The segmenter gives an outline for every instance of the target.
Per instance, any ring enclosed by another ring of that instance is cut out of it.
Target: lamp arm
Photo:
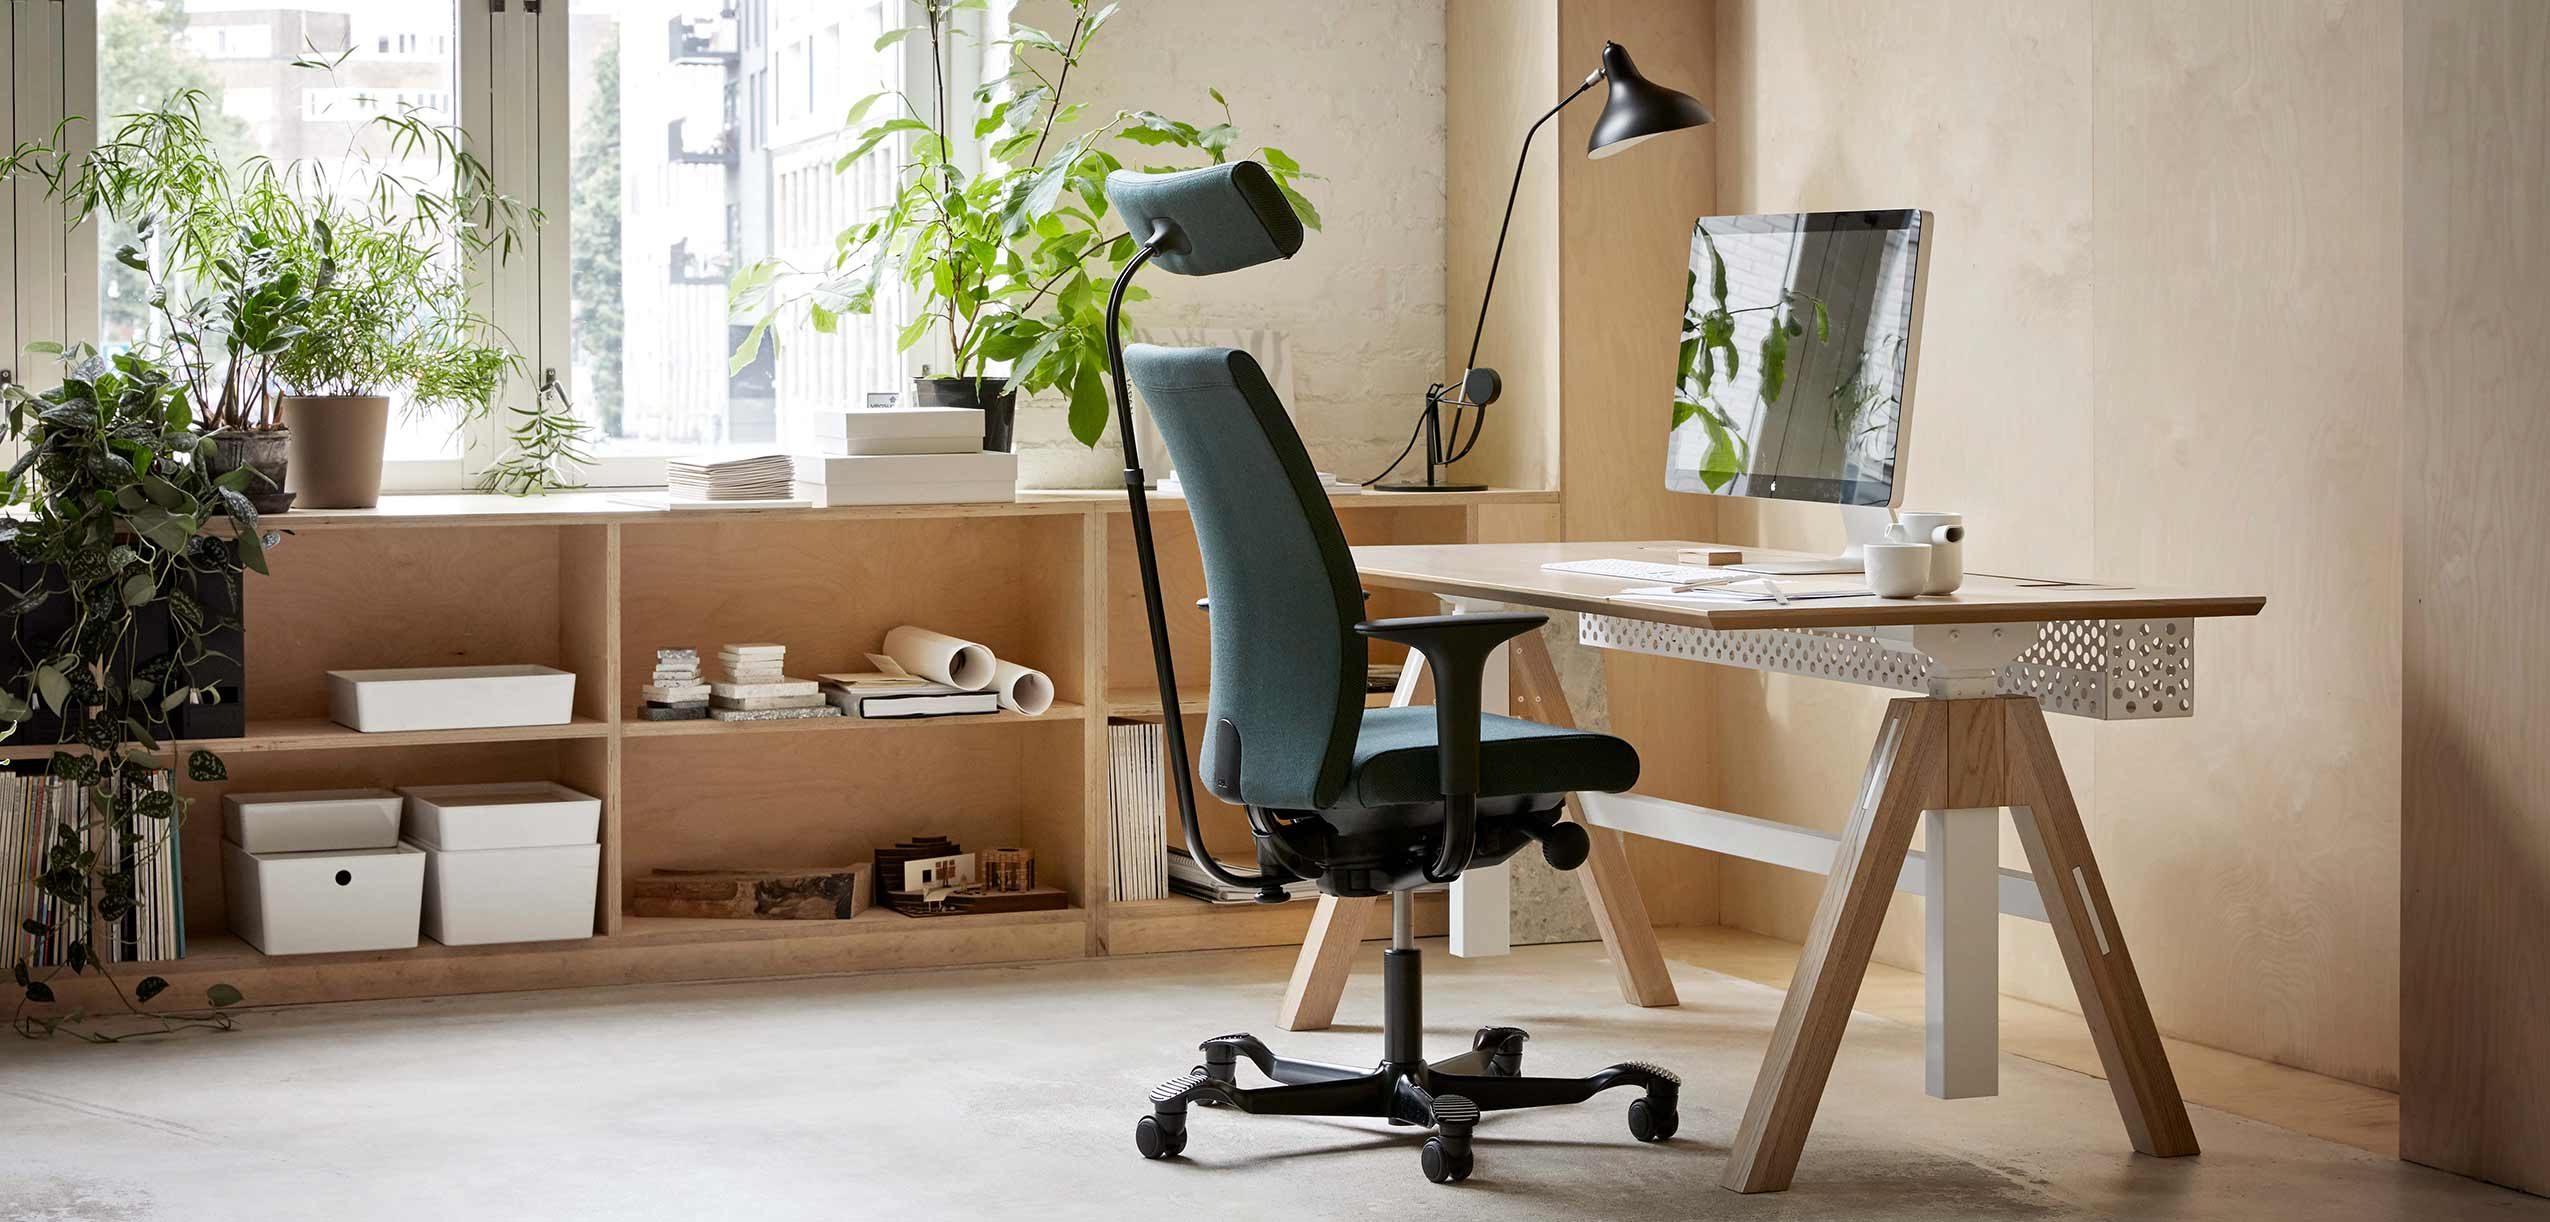
[[[1523,141],[1491,264],[1464,370],[1474,367],[1501,258],[1533,139],[1539,129],[1567,105],[1586,92],[1605,76],[1605,69],[1597,68],[1577,88],[1542,115],[1528,130]]]
[[[1162,723],[1184,838],[1189,855],[1207,874],[1225,886],[1258,890],[1263,901],[1271,891],[1281,899],[1280,884],[1291,880],[1262,870],[1256,876],[1242,875],[1222,865],[1205,846],[1200,829],[1190,762],[1168,637],[1161,585],[1147,504],[1147,490],[1134,430],[1119,328],[1121,304],[1133,275],[1158,253],[1175,245],[1179,237],[1174,225],[1162,219],[1117,276],[1110,291],[1105,319],[1105,335],[1117,407],[1117,421],[1124,462],[1124,477],[1162,708]]]

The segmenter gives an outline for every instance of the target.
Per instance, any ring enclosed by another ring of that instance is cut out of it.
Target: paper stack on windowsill
[[[740,451],[713,455],[691,455],[667,461],[667,486],[674,499],[719,502],[787,499],[794,495],[795,463],[786,453]]]

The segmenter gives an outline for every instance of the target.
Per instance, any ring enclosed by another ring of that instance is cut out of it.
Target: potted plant
[[[166,781],[175,747],[164,741],[172,713],[210,692],[202,676],[218,668],[215,638],[238,625],[206,609],[238,602],[202,596],[211,588],[235,590],[243,568],[264,572],[267,537],[244,489],[255,475],[243,466],[217,475],[196,458],[209,442],[195,435],[188,388],[177,372],[134,352],[104,359],[82,346],[64,354],[61,384],[39,394],[15,383],[0,391],[6,437],[24,447],[22,456],[0,479],[0,505],[11,511],[0,529],[17,582],[0,588],[13,624],[14,658],[0,668],[0,739],[44,715],[63,748],[50,754],[47,776],[86,788],[90,799],[68,806],[58,841],[48,847],[33,880],[45,903],[25,913],[7,913],[6,954],[19,995],[14,1024],[23,1035],[48,1034],[79,1018],[46,1012],[55,999],[50,981],[64,972],[110,976],[114,942],[135,910],[137,877],[155,846],[168,845],[189,801]],[[169,984],[153,975],[116,994],[145,1032],[230,1024],[223,1009],[241,1000],[236,988],[213,985],[202,1009],[146,1010]],[[220,756],[200,748],[187,754],[186,771],[198,783],[227,778]],[[58,962],[39,964],[29,952],[37,939],[56,939],[67,952]],[[73,1033],[103,1042],[131,1035],[79,1025]]]
[[[108,215],[136,234],[116,251],[116,262],[142,276],[152,329],[137,342],[191,395],[208,444],[195,453],[215,477],[242,466],[256,473],[245,490],[261,512],[280,512],[296,498],[315,507],[365,507],[377,502],[388,389],[406,389],[417,409],[458,408],[460,424],[486,412],[516,360],[469,303],[462,271],[474,255],[509,256],[539,214],[494,191],[487,169],[463,148],[459,131],[406,112],[369,119],[350,144],[347,180],[331,181],[324,163],[250,159],[234,169],[203,123],[201,91],[187,90],[152,110],[121,117],[115,131],[75,162],[42,145],[26,145],[0,161],[0,182],[21,172],[39,175],[77,223]],[[423,167],[403,172],[364,155],[367,138]],[[295,440],[295,423],[312,435]]]
[[[1241,141],[1222,94],[1210,90],[1224,121],[1201,127],[1145,110],[1125,110],[1076,134],[1086,105],[1065,101],[1070,77],[1118,6],[1072,0],[1073,26],[1060,38],[1022,24],[1010,26],[1011,70],[973,91],[980,109],[969,138],[985,142],[986,170],[970,175],[959,162],[946,68],[960,36],[951,16],[980,0],[922,0],[923,24],[883,35],[880,48],[913,36],[925,37],[934,65],[931,92],[919,100],[898,90],[872,94],[850,108],[847,123],[863,126],[835,167],[845,173],[890,138],[909,138],[896,196],[875,215],[838,235],[830,265],[806,270],[768,259],[738,270],[729,288],[737,315],[754,323],[732,358],[737,371],[757,357],[774,320],[801,309],[815,332],[832,334],[841,315],[870,313],[887,274],[909,286],[919,308],[898,337],[904,351],[935,333],[949,362],[945,374],[916,378],[916,402],[984,408],[987,449],[1011,449],[1016,394],[1052,389],[1068,395],[1070,430],[1083,444],[1095,446],[1107,421],[1104,281],[1136,251],[1135,240],[1111,221],[1103,179],[1123,165],[1109,144],[1178,148],[1221,163]],[[1310,175],[1279,148],[1255,151],[1307,227],[1319,228],[1318,213],[1294,185]]]
[[[260,219],[294,235],[284,254],[312,289],[310,306],[274,364],[282,422],[290,431],[292,486],[300,505],[326,508],[368,508],[378,503],[391,390],[406,391],[409,412],[449,411],[463,424],[486,413],[518,360],[471,301],[464,272],[473,259],[510,257],[522,223],[537,224],[540,216],[495,190],[488,169],[464,147],[460,130],[408,112],[371,119],[368,130],[406,155],[404,172],[361,158],[352,182],[331,183],[323,167],[309,162],[261,172],[269,177],[249,193]]]

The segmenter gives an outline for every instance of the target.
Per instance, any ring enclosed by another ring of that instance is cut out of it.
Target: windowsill
[[[270,530],[334,529],[453,525],[564,525],[620,522],[727,521],[768,518],[794,520],[1027,516],[1126,511],[1126,501],[1120,489],[1021,490],[1012,502],[847,506],[824,508],[662,508],[630,503],[628,495],[661,489],[589,489],[529,497],[484,493],[405,493],[384,495],[377,507],[366,509],[296,509],[264,519]],[[1555,504],[1557,491],[1492,489],[1480,493],[1361,493],[1333,498],[1341,509],[1440,508],[1487,504]],[[1163,510],[1182,509],[1183,498],[1154,494],[1150,499]]]

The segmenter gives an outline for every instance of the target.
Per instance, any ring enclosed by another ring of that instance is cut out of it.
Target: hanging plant
[[[175,837],[189,801],[165,782],[175,749],[166,742],[170,717],[182,704],[214,693],[199,676],[224,657],[209,642],[214,630],[238,627],[212,614],[191,591],[238,584],[243,568],[264,572],[267,537],[243,489],[254,473],[242,467],[214,476],[196,459],[200,442],[184,379],[146,357],[125,353],[106,360],[86,347],[29,346],[61,357],[62,383],[41,393],[13,383],[1,391],[7,436],[24,450],[0,482],[0,506],[13,511],[0,533],[26,577],[24,588],[2,585],[15,654],[0,690],[0,740],[44,714],[60,726],[46,775],[84,788],[88,798],[64,811],[53,841],[42,846],[35,887],[46,902],[37,912],[10,914],[6,955],[20,996],[13,1025],[29,1037],[62,1030],[99,1043],[192,1027],[227,1028],[240,993],[225,983],[208,989],[202,1008],[151,1009],[169,985],[161,976],[144,977],[126,990],[114,980],[105,943],[135,911],[138,873]],[[85,1015],[29,1013],[56,1000],[52,984],[65,972],[105,976],[139,1031],[98,1028]],[[183,763],[192,781],[226,780],[225,764],[211,751],[195,750]],[[62,962],[36,966],[34,947],[49,938],[65,945]]]

